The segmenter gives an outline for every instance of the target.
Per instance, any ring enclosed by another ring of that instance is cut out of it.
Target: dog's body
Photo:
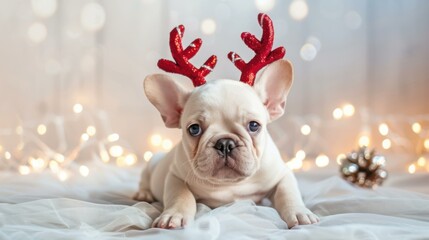
[[[308,224],[317,222],[319,218],[304,206],[297,184],[292,172],[287,168],[267,130],[267,124],[283,114],[287,95],[292,83],[292,66],[288,61],[280,60],[268,66],[253,87],[241,82],[229,80],[215,80],[193,90],[183,86],[168,76],[159,74],[148,76],[144,84],[146,95],[160,112],[167,127],[175,127],[183,129],[183,138],[153,169],[147,168],[143,171],[140,187],[134,198],[145,201],[161,201],[164,205],[164,211],[153,223],[153,227],[174,228],[183,226],[194,218],[196,211],[196,202],[201,202],[213,208],[242,199],[250,199],[258,203],[267,196],[272,202],[273,206],[290,227],[300,224]]]

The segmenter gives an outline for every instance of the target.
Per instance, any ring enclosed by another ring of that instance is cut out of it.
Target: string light
[[[429,150],[429,138],[427,139],[425,139],[424,142],[424,146],[426,150]]]
[[[343,116],[343,110],[340,108],[336,108],[334,109],[332,114],[334,119],[337,120],[341,119]]]
[[[87,133],[83,133],[81,136],[81,141],[83,141],[84,142],[89,140],[89,135]]]
[[[79,167],[79,171],[80,173],[83,177],[87,177],[89,175],[89,171],[90,172],[88,167],[84,165],[82,165]]]
[[[41,23],[38,22],[31,24],[30,27],[29,26],[27,33],[30,40],[35,43],[40,43],[44,41],[47,35],[47,29],[45,25]]]
[[[12,157],[10,152],[8,151],[7,151],[4,153],[5,159],[10,160],[11,158]]]
[[[95,127],[91,125],[92,126],[88,126],[86,130],[86,133],[90,136],[94,136],[96,133],[96,129]]]
[[[122,155],[124,151],[122,147],[118,145],[113,145],[115,146],[110,147],[109,152],[112,157],[118,157]]]
[[[421,156],[417,161],[417,165],[420,167],[424,167],[426,165],[426,161],[425,157]]]
[[[307,3],[303,0],[293,0],[289,7],[289,13],[292,18],[293,19],[297,21],[303,20],[308,14],[308,7]]]
[[[328,156],[324,155],[325,154],[321,154],[316,157],[315,162],[316,166],[320,167],[324,167],[328,166],[330,161]]]
[[[162,147],[163,149],[168,151],[169,150],[172,148],[173,144],[171,140],[170,139],[166,139],[162,141]]]
[[[110,159],[109,155],[105,149],[104,148],[100,150],[100,156],[102,161],[106,163],[110,161]]]
[[[274,8],[275,4],[275,0],[255,0],[255,5],[258,10],[265,13],[268,12]]]
[[[391,148],[391,144],[392,144],[390,139],[384,139],[382,142],[382,147],[385,149],[389,149]]]
[[[410,174],[414,174],[416,170],[416,168],[415,164],[411,164],[410,166],[409,164],[408,171]]]
[[[296,170],[302,168],[303,164],[303,159],[294,158],[292,159],[286,163],[287,167],[288,167],[293,170]]]
[[[119,135],[116,133],[112,133],[114,134],[110,134],[107,139],[108,139],[109,142],[114,142],[119,140]]]
[[[211,35],[215,33],[216,29],[216,23],[213,19],[209,18],[205,19],[201,22],[201,30],[203,34],[207,35]]]
[[[60,167],[57,161],[51,160],[49,163],[49,167],[52,172],[54,173],[58,173],[58,172],[60,169]]]
[[[40,171],[44,169],[46,165],[45,166],[45,162],[44,159],[40,158],[30,158],[28,162],[29,162],[29,163],[35,171]]]
[[[387,124],[386,123],[382,123],[380,124],[378,129],[380,134],[383,136],[387,136],[389,132],[389,128]]]
[[[162,138],[159,134],[155,134],[151,136],[150,141],[153,146],[160,146],[162,143]]]
[[[306,124],[302,126],[300,130],[303,135],[309,135],[311,132],[311,127],[308,125]]]
[[[153,156],[153,153],[150,151],[146,151],[143,156],[143,157],[145,161],[149,161]]]
[[[39,135],[44,135],[47,131],[47,127],[43,124],[39,124],[37,128],[37,131]]]
[[[18,135],[22,135],[23,131],[23,127],[21,126],[17,126],[15,130],[16,134]]]
[[[87,31],[91,32],[95,32],[101,29],[104,25],[106,18],[105,10],[104,9],[99,3],[93,2],[88,2],[83,8],[81,12],[81,24],[83,28]]]
[[[346,155],[341,153],[341,154],[338,155],[336,159],[337,164],[340,165],[341,165],[343,160],[346,159]]]
[[[25,165],[22,165],[18,167],[18,170],[21,175],[28,175],[31,171],[30,167],[29,167]]]
[[[65,158],[64,155],[57,153],[54,155],[54,159],[58,162],[60,163],[64,162]]]
[[[57,175],[60,181],[64,182],[65,181],[70,177],[70,175],[67,171],[63,170],[59,170],[58,175]]]
[[[368,136],[364,135],[362,135],[359,139],[358,144],[359,142],[359,146],[369,146],[370,142],[370,140]]]
[[[295,155],[296,160],[297,159],[301,159],[302,160],[306,158],[306,154],[304,150],[298,150]]]
[[[73,105],[73,112],[76,113],[81,113],[83,110],[83,106],[79,103],[77,103]]]
[[[421,123],[416,122],[412,124],[412,131],[417,134],[418,134],[420,133],[422,128],[420,124]]]
[[[31,0],[33,11],[36,16],[44,18],[48,18],[52,16],[56,11],[57,7],[57,1],[55,0]]]
[[[306,61],[310,61],[314,60],[317,54],[317,50],[315,46],[313,44],[309,43],[305,43],[301,48],[300,51],[300,55],[302,59]]]
[[[129,154],[125,156],[124,161],[126,166],[130,166],[134,165],[137,161],[137,156],[134,154]]]
[[[342,111],[344,115],[344,116],[349,117],[353,116],[355,112],[355,107],[351,104],[347,103],[349,104],[345,104],[342,108]]]

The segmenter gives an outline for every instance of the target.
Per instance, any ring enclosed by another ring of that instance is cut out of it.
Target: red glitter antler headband
[[[258,16],[259,23],[263,30],[261,40],[258,40],[252,33],[244,32],[240,35],[245,44],[254,51],[256,55],[246,64],[239,55],[233,52],[228,53],[228,57],[242,73],[240,81],[253,86],[257,72],[264,67],[269,64],[284,57],[285,53],[284,47],[279,47],[272,51],[274,36],[274,30],[272,20],[265,14],[260,13]],[[183,25],[179,25],[170,32],[170,38],[169,43],[172,56],[176,62],[164,59],[158,60],[158,67],[165,71],[180,74],[189,77],[192,81],[195,87],[201,86],[206,83],[205,77],[213,70],[217,62],[217,58],[214,54],[205,62],[203,66],[198,69],[188,61],[199,51],[203,41],[199,38],[194,40],[187,48],[183,50],[182,41],[183,34],[185,29]]]
[[[260,13],[258,16],[258,21],[263,30],[261,40],[259,40],[252,34],[248,32],[244,32],[241,34],[241,38],[248,47],[254,51],[256,55],[246,64],[237,53],[231,52],[227,56],[242,73],[240,81],[248,84],[253,86],[257,72],[264,67],[269,64],[284,57],[286,51],[284,47],[279,47],[272,51],[271,50],[273,45],[274,35],[274,30],[272,21],[267,14]]]
[[[182,39],[185,29],[183,25],[179,25],[170,32],[170,41],[169,41],[171,53],[175,61],[175,63],[169,60],[163,59],[158,60],[158,67],[165,71],[180,74],[189,77],[192,81],[195,87],[202,85],[206,83],[205,78],[212,70],[215,66],[217,62],[217,57],[213,55],[205,62],[203,66],[198,69],[188,61],[199,51],[203,41],[199,38],[194,40],[187,48],[183,50]]]

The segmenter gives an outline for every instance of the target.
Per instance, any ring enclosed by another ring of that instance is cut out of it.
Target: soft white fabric
[[[74,176],[65,182],[61,182],[48,172],[23,176],[12,173],[0,172],[0,239],[141,239],[329,239],[429,239],[429,174],[408,175],[404,174],[392,174],[385,186],[372,190],[360,189],[349,184],[338,177],[336,169],[327,169],[322,172],[318,169],[297,174],[304,200],[308,207],[321,217],[321,222],[314,225],[299,226],[289,231],[274,209],[266,206],[257,206],[251,201],[238,202],[212,210],[199,203],[196,221],[184,229],[176,230],[147,229],[155,217],[160,214],[161,205],[134,201],[130,198],[138,186],[140,168],[125,169],[107,165],[94,163],[90,166],[91,172],[88,177]]]

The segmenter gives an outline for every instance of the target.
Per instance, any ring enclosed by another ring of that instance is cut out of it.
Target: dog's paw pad
[[[302,206],[297,206],[299,207],[289,207],[285,209],[285,210],[281,212],[281,217],[287,224],[289,229],[290,228],[291,228],[298,225],[304,225],[313,224],[319,222],[319,217],[313,213],[308,209],[307,208]]]
[[[139,191],[134,194],[133,199],[138,201],[142,201],[149,202],[149,203],[154,202],[154,198],[150,190],[142,189],[139,190]]]

